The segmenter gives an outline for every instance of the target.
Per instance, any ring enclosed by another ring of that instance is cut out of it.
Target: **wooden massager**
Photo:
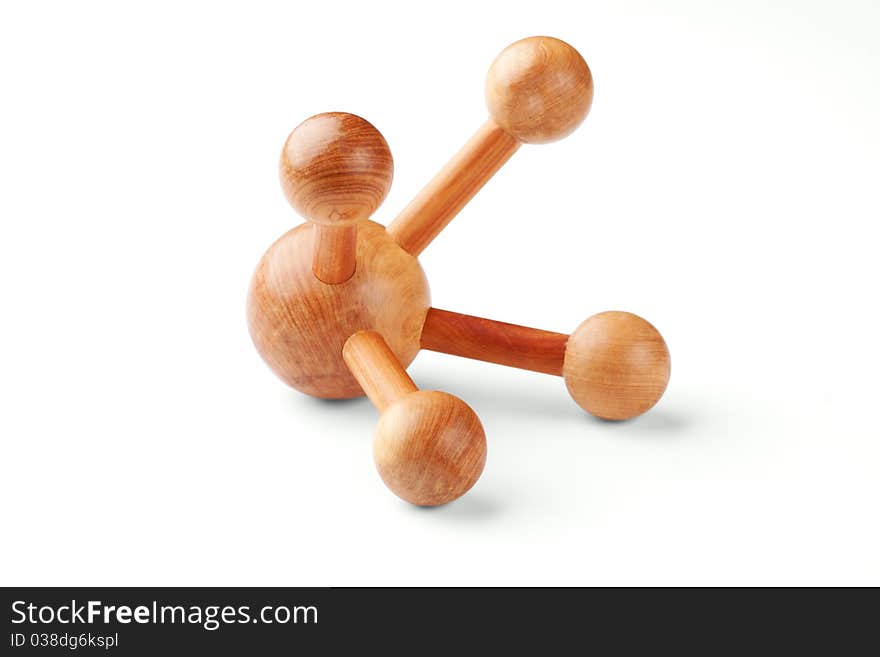
[[[288,201],[308,221],[283,235],[265,253],[252,277],[247,305],[250,335],[264,360],[282,380],[303,393],[322,398],[350,398],[366,394],[381,413],[373,447],[376,466],[384,482],[396,495],[416,505],[440,505],[464,495],[478,479],[486,461],[486,439],[480,420],[466,403],[446,392],[420,391],[405,370],[421,348],[564,377],[570,395],[587,412],[608,420],[625,420],[649,410],[664,393],[670,373],[669,353],[661,334],[646,320],[626,312],[605,312],[592,316],[568,335],[470,316],[431,307],[427,281],[417,257],[523,143],[548,143],[568,135],[584,120],[592,103],[593,83],[589,66],[573,47],[555,38],[531,37],[512,44],[497,57],[488,72],[485,91],[490,118],[387,228],[369,220],[389,192],[393,171],[392,155],[384,138],[369,122],[355,115],[335,112],[312,116],[293,130],[283,147],[280,163],[281,184]]]

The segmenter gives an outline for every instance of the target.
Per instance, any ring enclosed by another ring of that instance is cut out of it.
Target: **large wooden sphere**
[[[357,331],[371,329],[382,335],[405,368],[419,351],[419,338],[430,301],[428,283],[417,259],[403,250],[387,234],[383,226],[369,221],[357,223],[357,258],[355,275],[343,283],[331,285],[322,282],[311,272],[315,225],[304,224],[286,233],[270,247],[259,263],[251,281],[247,305],[248,324],[251,336],[260,354],[274,372],[289,385],[307,394],[324,398],[350,398],[364,394],[342,359],[342,349],[347,338]]]

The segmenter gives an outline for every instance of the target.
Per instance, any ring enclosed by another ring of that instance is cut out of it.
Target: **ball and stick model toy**
[[[466,493],[479,478],[486,460],[486,437],[480,421],[468,404],[445,392],[419,390],[405,370],[421,348],[564,377],[570,395],[588,413],[610,420],[628,419],[649,410],[665,392],[670,370],[669,354],[663,338],[650,323],[628,312],[604,312],[588,318],[570,336],[431,308],[428,284],[417,257],[522,144],[552,142],[568,135],[584,120],[592,103],[593,83],[590,70],[581,55],[567,43],[550,37],[533,37],[514,42],[497,57],[487,75],[485,94],[490,117],[387,228],[369,220],[389,191],[393,174],[392,156],[384,138],[368,121],[351,114],[335,112],[312,116],[293,130],[283,147],[280,163],[281,185],[290,204],[308,221],[281,236],[262,257],[251,280],[247,306],[250,335],[264,360],[282,380],[303,393],[322,398],[350,398],[366,394],[381,413],[373,448],[376,466],[384,482],[396,495],[416,505],[442,505]]]

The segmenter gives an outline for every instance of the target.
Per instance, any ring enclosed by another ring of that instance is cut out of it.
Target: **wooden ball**
[[[285,234],[270,247],[257,266],[250,285],[247,306],[248,325],[252,339],[262,357],[276,374],[289,385],[307,394],[324,398],[349,398],[363,395],[363,391],[343,361],[342,348],[349,336],[360,330],[371,329],[382,335],[405,368],[418,352],[421,329],[430,303],[428,283],[417,259],[400,248],[380,224],[364,221],[358,224],[355,274],[343,283],[331,285],[322,282],[312,273],[312,255],[316,225],[304,224]]]
[[[285,142],[280,159],[280,176],[283,190],[288,200],[298,213],[312,222],[330,225],[345,225],[369,218],[382,203],[390,188],[393,176],[393,162],[389,147],[380,132],[369,122],[353,114],[333,112],[320,114],[306,120],[294,129]]]
[[[501,52],[490,67],[486,80],[485,91],[487,105],[492,118],[499,126],[523,143],[547,143],[563,138],[575,130],[589,112],[593,96],[593,82],[590,69],[578,51],[563,41],[549,37],[530,37],[513,43]]]
[[[397,495],[410,503],[422,506],[436,506],[455,500],[469,490],[479,478],[485,465],[487,447],[484,430],[474,411],[465,403],[453,395],[436,391],[418,391],[406,395],[389,406],[382,414],[377,428],[373,450],[375,462],[380,475],[388,487]]]
[[[583,322],[569,338],[564,356],[563,374],[569,393],[579,405],[593,415],[610,420],[624,420],[640,415],[655,405],[665,391],[670,375],[670,358],[666,344],[659,332],[646,320],[628,312],[610,311],[592,316]]]

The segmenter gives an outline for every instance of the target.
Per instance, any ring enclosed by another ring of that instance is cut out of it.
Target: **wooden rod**
[[[332,284],[338,284],[346,281],[352,277],[356,270],[357,224],[337,226],[314,224],[315,235],[313,250],[313,272],[318,279],[325,283]]]
[[[516,151],[521,143],[489,119],[416,196],[388,227],[388,232],[402,248],[417,257]]]
[[[559,376],[563,374],[563,365],[568,335],[562,334],[431,308],[428,312],[421,335],[421,348],[429,350]]]
[[[349,337],[343,346],[343,358],[353,375],[377,409],[382,412],[393,402],[418,389],[382,336],[374,331],[362,330]]]

